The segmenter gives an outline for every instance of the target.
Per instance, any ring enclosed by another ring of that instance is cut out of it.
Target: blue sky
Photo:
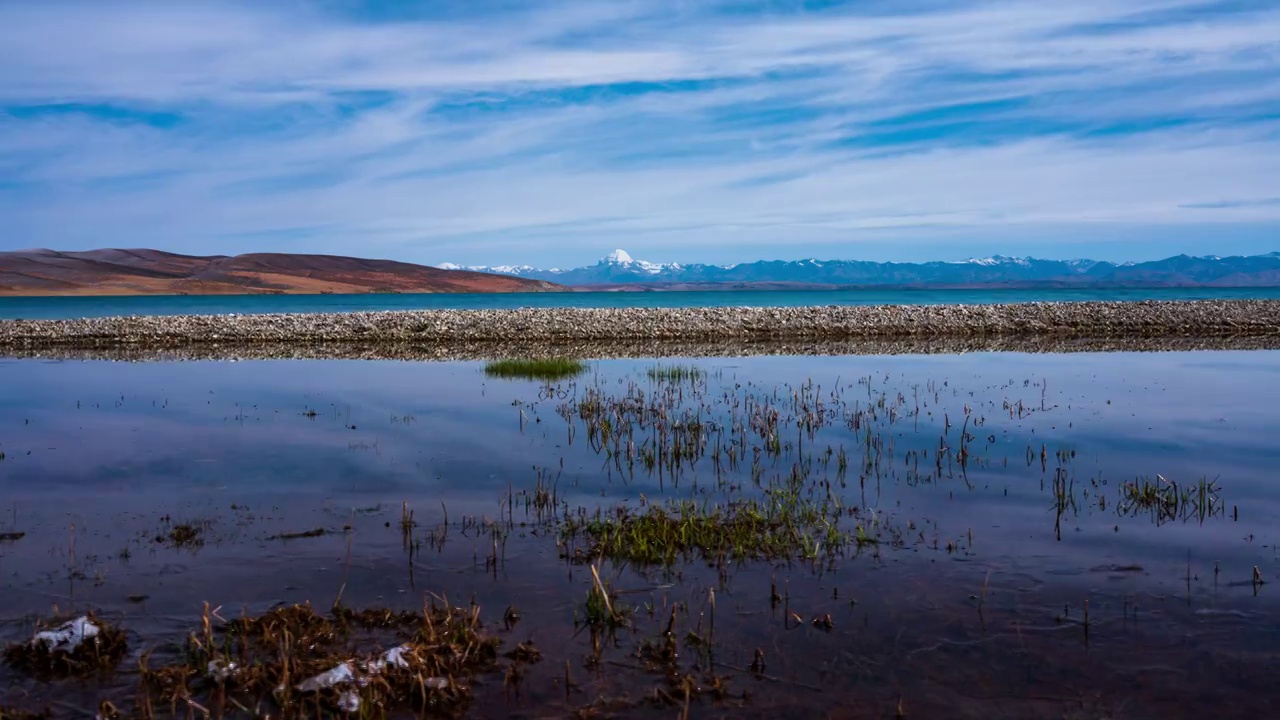
[[[1177,254],[1246,254],[1280,249],[1280,4],[1270,0],[867,0],[856,2],[657,0],[530,2],[519,0],[295,0],[268,2],[0,1],[0,248],[151,247],[199,255],[264,251],[337,253],[435,263],[581,265],[619,247],[650,261],[721,262],[772,258],[959,259],[996,253],[1126,260]]]

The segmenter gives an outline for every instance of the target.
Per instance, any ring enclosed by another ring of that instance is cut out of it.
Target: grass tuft
[[[670,565],[693,556],[711,560],[782,559],[815,559],[839,553],[850,547],[860,548],[879,544],[881,528],[877,522],[856,522],[850,530],[840,527],[841,519],[851,514],[836,507],[776,498],[768,500],[741,500],[722,505],[703,505],[687,501],[648,506],[642,513],[620,507],[609,513],[587,518],[569,516],[561,527],[565,559],[582,562],[604,559],[654,565]],[[573,539],[584,538],[587,547],[573,547]]]
[[[586,371],[587,365],[579,360],[564,358],[543,358],[541,359],[507,359],[489,362],[483,370],[488,377],[517,380],[522,379],[550,382],[563,380],[575,377]]]
[[[656,381],[663,381],[673,384],[684,382],[694,382],[702,379],[706,376],[706,372],[697,366],[689,365],[673,365],[659,364],[648,368],[647,373],[649,378]]]

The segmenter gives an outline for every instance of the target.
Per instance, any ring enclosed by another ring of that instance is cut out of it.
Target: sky
[[[1280,3],[1270,0],[867,0],[854,1],[588,0],[274,0],[270,2],[0,0],[0,249],[148,247],[183,253],[313,252],[389,258],[421,263],[587,265],[618,247],[646,261],[727,263],[763,259],[953,260],[995,254],[1138,261],[1176,254],[1252,254],[1280,250]]]

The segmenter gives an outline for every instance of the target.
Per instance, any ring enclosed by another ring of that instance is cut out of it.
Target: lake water
[[[1280,288],[1237,288],[1047,289],[922,290],[754,291],[658,292],[596,292],[479,294],[274,295],[87,297],[0,297],[0,319],[50,319],[136,315],[296,313],[438,309],[505,309],[527,307],[675,307],[925,304],[974,304],[1052,301],[1129,300],[1280,299]]]
[[[776,717],[1075,717],[1272,716],[1276,704],[1274,659],[1280,647],[1280,489],[1274,471],[1280,424],[1280,352],[1227,352],[706,359],[686,361],[697,377],[676,380],[646,360],[593,360],[580,376],[554,383],[489,378],[482,363],[287,361],[151,363],[0,361],[0,531],[24,535],[0,543],[0,642],[21,642],[37,616],[90,608],[129,631],[132,668],[145,648],[174,659],[174,643],[198,628],[204,602],[228,618],[293,602],[417,609],[426,591],[476,605],[507,647],[531,640],[544,658],[525,669],[517,692],[500,676],[474,679],[472,715],[563,716],[586,708],[619,715],[669,717],[683,708],[666,704],[670,667],[654,669],[648,650],[678,616],[679,672],[696,680],[692,715]],[[604,641],[574,625],[593,582],[589,568],[569,561],[589,543],[564,531],[567,520],[691,502],[705,510],[788,495],[839,513],[839,527],[861,538],[834,549],[823,534],[790,558],[740,560],[692,555],[664,565],[605,559],[597,565],[631,620]],[[0,667],[0,705],[91,709],[105,696],[128,708],[137,679],[130,671],[88,682],[42,683]],[[201,544],[176,548],[165,539],[178,523],[202,528]],[[529,508],[540,490],[554,497],[550,519]],[[501,622],[507,607],[519,609],[519,625]]]

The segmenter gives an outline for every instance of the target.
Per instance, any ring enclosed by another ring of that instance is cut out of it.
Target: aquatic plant
[[[705,378],[707,373],[701,368],[693,365],[659,364],[647,368],[647,375],[652,380],[671,383],[692,382]]]
[[[587,370],[588,366],[580,360],[565,358],[542,358],[540,359],[506,359],[489,362],[484,366],[484,371],[487,376],[502,379],[518,379],[551,382],[565,380],[578,376]]]
[[[640,513],[621,506],[608,513],[598,512],[593,516],[568,516],[561,529],[564,558],[576,561],[599,559],[623,560],[644,564],[671,564],[694,555],[710,560],[730,560],[796,558],[811,559],[838,553],[851,544],[860,547],[879,544],[880,525],[873,517],[869,523],[852,511],[845,511],[833,503],[818,504],[798,499],[799,495],[779,491],[766,500],[749,499],[735,500],[722,505],[700,504],[693,501],[671,501],[663,506],[652,505]],[[841,527],[842,517],[857,517],[849,531]],[[580,538],[586,542],[586,547],[576,547],[574,541]]]
[[[583,609],[584,623],[595,631],[606,630],[612,630],[626,625],[629,614],[626,609],[616,604],[616,597],[608,584],[602,581],[597,567],[593,564],[590,568],[592,576],[592,584],[588,590]]]
[[[203,545],[202,533],[203,529],[196,525],[188,523],[184,523],[173,526],[167,536],[167,542],[178,548],[195,548]]]
[[[1225,511],[1225,504],[1220,501],[1217,480],[1202,478],[1194,483],[1179,484],[1158,474],[1154,478],[1140,477],[1123,485],[1121,489],[1121,500],[1117,511],[1123,515],[1132,515],[1142,512],[1148,512],[1158,524],[1166,521],[1177,520],[1185,521],[1192,519],[1203,522],[1210,517],[1223,515]]]

